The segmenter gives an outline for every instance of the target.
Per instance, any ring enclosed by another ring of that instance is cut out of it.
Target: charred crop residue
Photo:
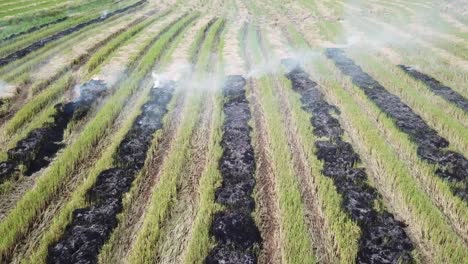
[[[361,230],[358,253],[356,259],[356,263],[408,263],[412,262],[411,252],[414,247],[404,230],[405,224],[395,219],[393,215],[385,210],[375,210],[374,203],[381,198],[377,190],[367,183],[367,174],[364,168],[354,166],[360,159],[357,153],[355,153],[351,145],[342,139],[343,131],[338,120],[332,115],[341,113],[337,107],[326,102],[317,84],[310,79],[308,74],[298,67],[294,66],[286,77],[292,81],[293,90],[300,94],[304,111],[312,114],[311,121],[313,132],[320,139],[315,142],[317,158],[324,162],[322,173],[333,180],[337,190],[343,197],[342,205],[344,210],[359,226]],[[282,61],[286,66],[296,65],[289,60]]]
[[[52,115],[53,121],[47,122],[41,127],[33,130],[23,139],[19,141],[15,147],[7,151],[8,156],[8,160],[0,163],[0,183],[11,178],[18,173],[17,168],[21,165],[26,176],[30,176],[33,173],[47,166],[53,159],[58,151],[64,147],[63,140],[64,132],[70,121],[82,119],[89,111],[93,105],[106,91],[106,85],[101,81],[93,80],[80,86],[80,96],[74,101],[63,104],[62,103],[55,105],[55,113]]]
[[[89,207],[78,209],[73,212],[72,219],[61,238],[53,245],[49,247],[47,263],[96,263],[98,254],[101,248],[109,238],[112,231],[118,224],[117,215],[122,209],[122,203],[123,195],[128,192],[133,181],[139,170],[143,168],[147,153],[153,139],[154,133],[163,127],[163,118],[167,111],[167,106],[171,99],[174,89],[174,82],[169,82],[162,87],[151,90],[149,101],[142,106],[142,112],[136,119],[131,128],[119,145],[115,158],[116,166],[101,172],[98,176],[95,185],[86,193],[89,201]]]
[[[393,119],[396,126],[403,132],[407,134],[414,143],[418,146],[417,153],[419,157],[429,163],[437,165],[436,174],[440,177],[454,183],[453,191],[455,195],[468,202],[468,161],[464,156],[459,153],[444,149],[450,144],[446,139],[438,135],[436,131],[428,126],[423,119],[414,112],[409,106],[405,104],[396,96],[390,93],[379,83],[366,73],[350,59],[345,56],[344,52],[340,49],[333,48],[326,50],[326,56],[333,60],[342,73],[351,77],[354,84],[363,90],[367,97],[376,104],[379,109]]]
[[[52,35],[39,40],[31,44],[8,55],[3,58],[0,58],[0,66],[3,66],[11,62],[24,57],[32,52],[37,50],[43,47],[47,44],[56,40],[60,39],[64,37],[80,30],[90,25],[97,23],[102,22],[113,16],[118,14],[123,13],[142,4],[146,2],[146,0],[142,0],[133,4],[120,9],[114,11],[110,13],[105,16],[101,16],[79,24],[56,33]]]
[[[466,112],[468,112],[468,100],[458,93],[449,87],[444,85],[440,82],[432,77],[419,71],[412,67],[403,65],[398,65],[402,70],[415,79],[420,81],[424,83],[432,92],[442,97],[447,101],[452,103]]]
[[[258,229],[251,216],[255,206],[252,194],[255,184],[254,174],[255,170],[255,164],[253,148],[251,144],[249,121],[251,117],[249,106],[245,94],[246,81],[243,77],[234,75],[227,78],[224,88],[224,94],[225,100],[224,107],[225,119],[223,129],[223,136],[221,144],[224,150],[219,165],[223,180],[222,185],[216,191],[215,197],[217,202],[227,207],[225,210],[215,214],[211,228],[211,233],[215,238],[217,245],[211,251],[206,259],[206,263],[222,263],[229,264],[256,263],[257,259],[254,249],[259,246],[262,240]]]

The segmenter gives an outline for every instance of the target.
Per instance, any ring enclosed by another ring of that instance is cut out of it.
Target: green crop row
[[[189,96],[188,106],[184,111],[180,134],[177,136],[173,146],[174,151],[170,153],[162,168],[162,172],[159,183],[154,190],[148,210],[141,229],[137,235],[129,258],[131,263],[145,263],[150,262],[154,255],[161,228],[160,224],[165,218],[173,200],[177,193],[177,185],[185,167],[185,160],[189,160],[194,153],[191,152],[190,141],[202,108],[202,102],[204,97],[204,93],[198,93]],[[201,49],[200,54],[210,54],[217,49],[216,43],[220,33],[219,32],[223,30],[224,20],[218,20],[209,30]],[[197,71],[206,69],[211,60],[209,56],[200,55],[197,65]],[[204,75],[202,70],[199,74]]]
[[[203,263],[213,243],[209,233],[213,218],[214,213],[222,208],[212,200],[215,196],[215,189],[219,186],[221,179],[221,175],[219,169],[219,161],[222,155],[223,150],[220,144],[222,136],[222,132],[221,128],[224,120],[224,114],[222,110],[222,98],[219,91],[215,96],[213,114],[214,112],[211,134],[208,151],[208,155],[209,159],[199,181],[199,191],[198,210],[192,226],[191,236],[188,241],[187,246],[182,257],[183,263]],[[223,58],[222,54],[224,45],[224,37],[219,37],[219,46],[216,66],[218,67],[218,72],[223,73]],[[206,31],[203,28],[200,32]],[[196,49],[192,49],[193,54]]]
[[[282,237],[281,245],[283,256],[287,263],[312,263],[316,262],[316,256],[312,249],[312,244],[305,220],[304,207],[294,169],[291,163],[292,158],[281,116],[281,113],[278,107],[279,103],[273,92],[273,83],[271,77],[263,76],[258,79],[256,84],[258,88],[250,87],[252,89],[258,89],[257,93],[258,99],[264,113],[270,144],[273,171],[276,179],[276,191],[278,196],[281,237]],[[245,47],[250,50],[250,60],[253,66],[260,64],[266,59],[262,55],[261,39],[255,27],[250,26],[247,33],[245,42],[249,44]]]

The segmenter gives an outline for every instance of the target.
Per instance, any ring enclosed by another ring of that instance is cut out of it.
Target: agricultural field
[[[468,0],[260,0],[64,0],[0,0],[0,264],[73,263],[131,264],[162,263],[278,264],[283,263],[395,263],[468,263]]]

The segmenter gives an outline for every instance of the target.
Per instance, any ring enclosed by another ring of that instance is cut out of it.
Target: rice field
[[[98,263],[105,264],[188,263],[228,264],[337,263],[468,263],[468,2],[461,0],[422,1],[340,0],[255,1],[251,0],[86,0],[68,1],[46,0],[0,0],[0,263]]]

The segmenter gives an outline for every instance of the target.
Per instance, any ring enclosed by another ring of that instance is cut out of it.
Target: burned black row
[[[319,160],[324,162],[322,173],[333,180],[337,190],[343,197],[342,205],[344,210],[359,226],[362,232],[359,244],[359,248],[356,260],[357,263],[407,263],[412,261],[411,252],[414,247],[404,230],[404,224],[396,220],[393,215],[384,210],[376,210],[374,206],[380,196],[375,188],[369,186],[366,172],[364,168],[356,168],[355,164],[359,161],[359,157],[350,144],[342,140],[343,130],[333,114],[339,114],[339,110],[334,106],[327,103],[317,86],[302,69],[296,66],[286,76],[291,80],[293,89],[301,95],[301,102],[305,111],[312,114],[311,121],[313,128],[313,133],[318,137],[328,139],[315,141],[315,145],[317,149],[316,154]],[[284,61],[288,65],[292,65],[289,61]]]
[[[436,174],[440,177],[456,183],[463,187],[453,187],[454,194],[463,199],[468,201],[468,160],[462,155],[453,151],[445,150],[449,143],[446,139],[438,135],[436,131],[428,126],[422,118],[415,113],[410,107],[405,104],[396,96],[390,93],[379,83],[366,73],[350,59],[346,57],[343,51],[339,49],[334,48],[326,50],[326,56],[333,60],[342,73],[351,77],[354,84],[362,89],[369,99],[373,101],[381,110],[394,120],[395,125],[403,132],[409,135],[410,139],[418,145],[417,153],[422,159],[433,164],[438,164]]]
[[[398,65],[399,69],[400,68],[408,74],[415,79],[420,81],[424,83],[431,91],[447,100],[447,101],[452,103],[466,112],[468,112],[468,100],[448,86],[443,85],[443,84],[434,78],[417,70],[413,67],[402,65]]]
[[[251,129],[248,124],[251,117],[249,106],[245,94],[246,80],[241,76],[228,76],[224,88],[224,95],[225,99],[224,108],[225,117],[222,142],[223,152],[219,165],[223,180],[222,185],[216,191],[216,202],[226,206],[226,210],[215,214],[210,233],[215,237],[217,244],[211,251],[206,259],[206,263],[254,263],[258,262],[253,248],[259,247],[261,242],[260,232],[251,216],[255,206],[252,194],[255,184],[255,165],[254,154],[250,136]]]
[[[125,12],[142,4],[146,2],[146,0],[142,0],[123,8],[114,11],[110,13],[105,16],[101,16],[79,24],[39,40],[33,43],[26,47],[16,51],[10,54],[3,58],[0,58],[0,66],[5,65],[13,61],[23,57],[34,51],[35,51],[43,47],[47,44],[54,41],[71,34],[84,28],[90,25],[97,23],[102,22],[115,15]]]
[[[90,206],[75,210],[71,222],[60,239],[55,244],[50,246],[47,263],[96,263],[98,254],[101,248],[109,238],[113,229],[117,226],[117,215],[122,209],[122,202],[123,196],[129,189],[138,171],[142,169],[155,132],[163,127],[163,118],[167,111],[167,106],[171,99],[174,89],[174,82],[169,82],[162,87],[151,90],[149,101],[143,105],[142,112],[137,118],[119,146],[115,158],[115,167],[104,171],[100,173],[94,186],[86,193]]]
[[[79,87],[80,95],[76,100],[65,104],[60,103],[55,106],[56,111],[52,116],[53,122],[46,122],[42,127],[33,130],[23,139],[18,142],[16,146],[8,151],[8,160],[0,163],[0,183],[12,178],[18,173],[20,168],[23,170],[24,175],[28,176],[37,171],[47,166],[55,156],[58,151],[64,146],[63,141],[64,132],[71,120],[80,120],[87,114],[93,105],[106,91],[106,86],[102,81],[93,80]]]

